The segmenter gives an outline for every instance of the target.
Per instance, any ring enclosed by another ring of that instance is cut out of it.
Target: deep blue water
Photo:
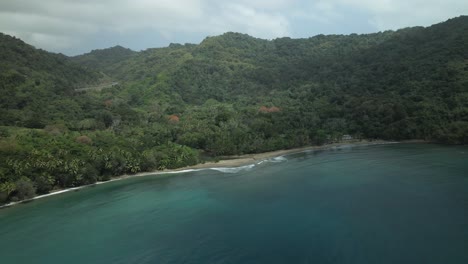
[[[468,147],[424,144],[392,144],[375,146],[347,147],[296,154],[261,163],[253,167],[224,172],[208,170],[168,176],[150,176],[119,181],[39,200],[0,211],[0,263],[68,263],[340,263],[468,263]]]

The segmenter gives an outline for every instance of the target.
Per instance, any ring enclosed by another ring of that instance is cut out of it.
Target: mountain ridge
[[[118,46],[71,58],[39,50],[17,39],[0,35],[1,58],[0,67],[0,154],[5,158],[0,160],[0,201],[23,199],[32,191],[45,194],[54,188],[64,188],[88,184],[122,174],[181,167],[222,156],[261,152],[334,142],[352,138],[400,140],[417,139],[454,144],[468,144],[468,16],[462,16],[428,27],[418,27],[360,35],[321,35],[302,39],[280,38],[273,40],[264,40],[233,32],[205,39],[199,44],[177,44],[137,52]],[[74,90],[82,87],[100,87],[96,89]]]

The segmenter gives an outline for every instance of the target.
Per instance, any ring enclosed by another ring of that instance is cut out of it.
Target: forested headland
[[[427,28],[419,27],[361,35],[320,35],[305,39],[282,38],[271,40],[259,39],[243,34],[229,32],[219,36],[208,37],[199,44],[172,44],[165,48],[155,48],[137,52],[118,46],[73,57],[43,51],[5,34],[0,35],[0,203],[24,199],[56,189],[90,184],[124,174],[183,167],[221,156],[263,152],[338,141],[345,135],[360,138],[399,140],[420,139],[452,144],[468,144],[468,16],[462,16]]]

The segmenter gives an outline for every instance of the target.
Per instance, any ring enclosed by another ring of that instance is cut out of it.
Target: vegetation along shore
[[[269,159],[306,151],[321,150],[343,147],[344,146],[360,146],[385,144],[400,143],[391,141],[377,140],[370,141],[366,140],[362,140],[358,141],[334,143],[319,146],[310,146],[291,149],[274,151],[262,153],[227,157],[221,160],[212,162],[207,162],[181,168],[175,169],[167,169],[160,171],[145,172],[131,175],[122,175],[115,177],[107,181],[101,181],[93,184],[57,190],[20,201],[13,202],[6,204],[0,206],[0,209],[23,203],[72,191],[77,191],[81,189],[97,185],[130,178],[154,175],[159,175],[176,174],[195,170],[199,170],[215,168],[233,168],[255,164]],[[416,141],[407,141],[410,142],[415,142],[420,143],[425,141],[418,140]]]
[[[417,27],[360,35],[322,35],[301,39],[281,38],[266,40],[234,32],[206,38],[198,44],[172,44],[167,47],[135,51],[119,46],[71,57],[38,49],[15,37],[0,33],[0,204],[7,204],[56,191],[107,181],[115,177],[151,171],[164,171],[191,166],[229,156],[240,156],[250,163],[253,156],[241,156],[354,139],[376,138],[395,141],[419,139],[451,144],[468,144],[468,44],[468,16],[461,16],[427,27]]]

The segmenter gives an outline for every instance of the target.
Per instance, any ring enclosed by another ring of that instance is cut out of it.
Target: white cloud
[[[249,6],[237,4],[228,4],[220,8],[220,13],[212,17],[209,24],[207,30],[211,31],[212,33],[217,34],[229,31],[243,32],[257,37],[268,38],[282,37],[288,35],[289,31],[289,23],[286,17],[280,14],[263,12]]]
[[[342,19],[342,15],[338,11],[337,4],[332,1],[320,0],[308,3],[302,8],[294,11],[294,17],[319,23],[324,24],[329,24],[337,21],[338,20]]]
[[[347,10],[354,9],[368,14],[368,20],[375,28],[379,30],[398,29],[403,27],[416,26],[428,26],[435,23],[441,22],[447,19],[468,13],[468,1],[462,0],[446,0],[442,1],[438,0],[328,0],[327,3],[332,4],[337,10]]]
[[[67,48],[73,45],[77,45],[81,43],[81,41],[77,39],[68,36],[54,35],[38,33],[33,33],[29,36],[29,40],[30,38],[32,44],[38,43],[47,47],[50,49],[55,50],[59,50]]]
[[[235,3],[239,4],[253,8],[263,10],[268,10],[283,11],[291,8],[292,7],[296,6],[302,1],[298,0],[240,0],[236,1],[231,1],[228,3]]]
[[[34,45],[51,50],[57,50],[57,47],[72,47],[78,43],[80,39],[85,39],[101,32],[114,32],[120,35],[130,34],[134,31],[150,30],[168,39],[177,34],[197,33],[205,35],[212,34],[218,34],[228,31],[238,31],[248,33],[259,37],[272,38],[287,35],[289,25],[286,17],[277,12],[291,4],[286,0],[271,0],[249,1],[245,0],[231,1],[199,0],[110,0],[97,1],[85,0],[80,1],[68,0],[31,1],[25,0],[2,0],[0,4],[0,32],[15,32],[15,35]]]
[[[354,20],[365,21],[377,30],[395,29],[408,26],[422,25],[426,26],[456,16],[468,13],[468,1],[464,0],[295,0],[99,0],[52,0],[42,1],[20,0],[0,0],[0,32],[10,32],[26,41],[44,49],[56,51],[71,50],[91,41],[97,41],[99,35],[114,36],[132,38],[134,32],[147,32],[157,38],[171,40],[184,38],[180,36],[196,35],[201,37],[231,31],[247,33],[257,37],[268,38],[291,36],[292,32],[313,32],[305,29],[312,26],[325,28],[321,32],[326,33],[327,26],[344,27],[354,24]],[[291,24],[299,20],[304,24]],[[353,17],[353,12],[361,16]]]
[[[0,27],[4,27],[14,29],[15,31],[37,33],[41,33],[48,32],[46,33],[57,35],[74,33],[75,34],[84,34],[95,33],[97,29],[97,26],[86,21],[68,20],[57,17],[31,13],[0,12]]]
[[[412,1],[410,0],[405,1],[399,0],[331,0],[334,2],[347,6],[355,7],[361,9],[367,10],[375,13],[392,11],[398,9],[398,6],[405,2]]]

